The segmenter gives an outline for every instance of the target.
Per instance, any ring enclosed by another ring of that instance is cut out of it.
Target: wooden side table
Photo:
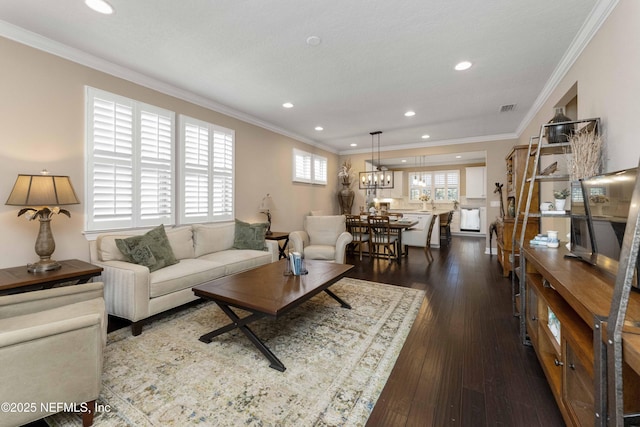
[[[278,241],[279,247],[279,259],[286,258],[286,249],[288,245],[289,239],[289,232],[281,232],[273,231],[272,234],[264,236],[266,240],[273,240]],[[280,245],[280,241],[284,240],[284,244]]]
[[[27,266],[23,266],[0,269],[0,295],[4,295],[42,289],[47,289],[52,287],[57,284],[69,282],[75,282],[72,284],[79,284],[86,283],[92,278],[101,275],[102,268],[80,260],[74,259],[70,260],[60,261],[61,269],[37,273],[28,273]]]

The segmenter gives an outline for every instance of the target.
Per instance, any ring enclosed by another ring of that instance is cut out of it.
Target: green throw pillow
[[[155,271],[164,267],[175,264],[179,262],[176,258],[170,245],[163,224],[142,235],[130,237],[125,239],[115,239],[116,246],[130,262],[148,267],[151,272]]]
[[[236,219],[235,224],[235,232],[233,249],[245,249],[264,250],[266,249],[265,240],[265,236],[268,224],[266,223],[259,223],[251,224]]]

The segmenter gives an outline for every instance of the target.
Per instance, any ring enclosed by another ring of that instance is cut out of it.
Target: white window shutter
[[[181,116],[181,137],[182,171],[180,180],[182,192],[180,215],[180,222],[185,224],[199,222],[232,220],[234,216],[234,148],[235,136],[234,131],[185,116]]]
[[[96,231],[175,223],[173,206],[174,132],[174,114],[169,111],[142,104],[136,101],[92,88],[86,87],[86,153],[87,157],[86,196],[86,231]]]

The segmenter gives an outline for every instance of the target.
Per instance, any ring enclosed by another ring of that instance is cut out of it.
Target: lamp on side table
[[[26,206],[18,212],[18,216],[24,215],[28,220],[39,219],[40,227],[35,246],[35,250],[41,259],[37,262],[28,266],[28,272],[35,273],[59,269],[61,265],[50,258],[55,249],[55,243],[50,226],[50,222],[54,214],[62,213],[70,217],[70,213],[66,210],[58,207],[62,205],[80,204],[68,176],[61,176],[49,175],[47,171],[43,171],[41,175],[27,175],[19,174],[5,205]]]

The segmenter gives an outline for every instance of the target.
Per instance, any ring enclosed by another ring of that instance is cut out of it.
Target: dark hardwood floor
[[[347,262],[357,266],[349,273],[351,277],[425,290],[426,297],[393,371],[369,419],[367,426],[445,426],[449,425],[472,426],[545,427],[565,425],[532,347],[520,345],[517,319],[511,314],[511,278],[503,278],[496,256],[485,255],[485,238],[454,236],[449,246],[432,250],[433,261],[428,263],[422,248],[410,248],[409,256],[400,265],[381,259],[371,259],[348,255]]]

